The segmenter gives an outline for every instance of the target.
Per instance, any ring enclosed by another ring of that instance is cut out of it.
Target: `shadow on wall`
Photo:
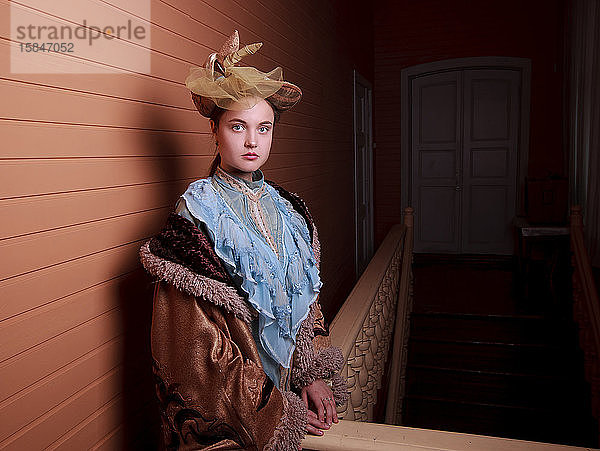
[[[125,450],[153,450],[159,448],[160,430],[160,422],[157,399],[155,393],[150,344],[150,334],[152,315],[154,282],[139,264],[137,269],[122,276],[121,281],[115,294],[121,307],[124,335],[124,343],[123,356],[124,364],[122,386],[123,406],[120,421],[123,426],[122,437],[118,438]],[[178,156],[184,153],[178,146],[173,129],[165,115],[150,118],[150,131],[143,132],[142,145],[145,150],[144,157],[156,162],[146,179],[163,187],[164,192],[160,193],[161,201],[156,203],[163,212],[153,224],[139,222],[140,246],[163,226],[167,216],[172,210],[179,195],[179,184],[171,182],[183,178]],[[152,231],[151,236],[145,236],[148,230]],[[137,254],[131,258],[139,259]],[[198,174],[203,169],[199,167]]]

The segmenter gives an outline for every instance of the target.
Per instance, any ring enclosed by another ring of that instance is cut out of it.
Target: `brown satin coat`
[[[171,427],[177,430],[184,424],[179,439],[181,449],[199,449],[197,442],[214,445],[207,449],[261,449],[268,443],[284,412],[284,399],[265,374],[249,328],[242,320],[206,301],[184,293],[165,283],[160,283],[155,295],[152,331],[152,354],[158,366],[158,374],[162,373],[167,396],[163,401],[168,420],[174,422]],[[176,415],[182,409],[177,400],[183,400],[185,408],[198,411]],[[165,374],[160,368],[169,368],[169,374]],[[183,441],[187,438],[192,445],[188,446]]]

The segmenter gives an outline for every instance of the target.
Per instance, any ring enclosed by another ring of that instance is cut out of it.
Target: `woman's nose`
[[[257,147],[257,142],[255,133],[249,132],[246,136],[245,146],[250,148],[254,148]]]

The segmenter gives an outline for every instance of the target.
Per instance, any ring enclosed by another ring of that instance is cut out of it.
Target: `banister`
[[[341,420],[338,424],[335,424],[321,436],[307,436],[302,443],[303,449],[310,450],[335,451],[444,451],[585,451],[591,451],[591,448],[586,448],[495,437],[452,432],[414,428],[382,424]]]
[[[330,336],[333,345],[340,347],[344,355],[348,356],[354,345],[354,339],[361,330],[364,318],[367,314],[376,293],[373,289],[380,285],[385,273],[381,271],[389,266],[406,232],[406,226],[397,224],[391,229],[355,286],[333,320],[330,326]]]
[[[384,371],[390,345],[394,345],[393,355],[395,359],[391,366],[397,377],[401,374],[401,365],[403,361],[404,332],[396,335],[393,340],[395,323],[401,325],[395,329],[406,328],[405,318],[409,311],[410,302],[407,297],[409,293],[412,263],[412,208],[406,208],[404,223],[393,226],[332,322],[330,332],[332,344],[341,348],[346,362],[341,373],[348,379],[349,391],[349,398],[345,405],[338,408],[338,415],[348,420],[373,421],[373,409]],[[393,398],[388,398],[388,403],[393,405],[392,412],[396,412],[398,404],[398,395],[402,393],[402,378],[397,378],[391,386]],[[400,303],[401,307],[401,321],[397,323],[397,307]]]
[[[573,206],[571,209],[571,242],[576,272],[578,278],[577,282],[584,294],[583,299],[586,307],[591,328],[593,332],[593,338],[595,350],[600,353],[600,303],[592,272],[590,259],[584,243],[583,230],[583,220],[580,206]]]
[[[590,259],[584,243],[583,224],[583,219],[580,206],[572,206],[570,218],[571,232],[571,242],[573,273],[572,277],[573,287],[573,302],[574,318],[578,325],[580,346],[583,349],[586,381],[590,384],[591,394],[592,413],[600,426],[600,303],[592,272]]]
[[[402,265],[394,331],[394,340],[392,350],[389,381],[385,417],[385,423],[392,424],[402,424],[402,401],[404,393],[409,333],[410,329],[409,318],[413,304],[413,274],[412,270],[413,260],[413,229],[414,219],[412,207],[407,207],[404,211],[404,224],[406,228],[403,247]]]

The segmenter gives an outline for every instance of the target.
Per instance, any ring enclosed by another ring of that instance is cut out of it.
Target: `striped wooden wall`
[[[374,90],[375,127],[374,136],[377,146],[375,157],[375,208],[376,242],[381,242],[392,225],[401,221],[400,165],[401,161],[400,145],[401,139],[400,105],[403,100],[400,95],[401,69],[414,65],[453,58],[480,56],[506,56],[530,58],[532,62],[529,175],[544,176],[550,173],[564,174],[561,128],[562,69],[561,65],[563,0],[493,0],[482,2],[468,2],[456,0],[425,0],[406,2],[391,0],[381,0],[374,3],[375,85]]]
[[[151,72],[147,74],[11,74],[8,61],[12,43],[8,34],[9,1],[0,0],[0,182],[0,449],[153,449],[157,423],[149,355],[152,282],[142,271],[136,255],[142,242],[157,232],[181,191],[192,181],[205,174],[213,153],[207,123],[194,109],[183,83],[190,65],[199,64],[235,29],[239,30],[242,43],[265,42],[261,52],[243,61],[267,71],[280,64],[287,79],[301,86],[305,97],[295,110],[284,114],[276,130],[271,157],[265,169],[267,177],[304,197],[318,224],[323,248],[322,275],[325,282],[322,299],[330,319],[353,284],[352,68],[358,66],[367,78],[370,74],[371,28],[361,29],[337,17],[337,2],[292,0],[151,0]],[[80,0],[111,7],[116,1]]]

